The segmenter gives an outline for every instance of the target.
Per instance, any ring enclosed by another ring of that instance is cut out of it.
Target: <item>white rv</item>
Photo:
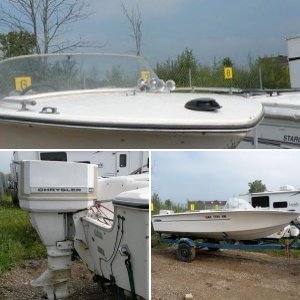
[[[281,210],[296,211],[300,213],[300,189],[297,189],[289,185],[280,187],[278,191],[270,191],[255,193],[250,193],[239,195],[239,197],[244,199],[248,201],[253,207],[257,207],[275,209]]]
[[[296,211],[300,213],[300,189],[297,189],[289,185],[284,186],[280,187],[278,191],[270,191],[253,193],[242,194],[238,196],[248,201],[253,207],[258,207],[262,208],[279,210]],[[276,239],[294,237],[299,235],[299,230],[294,226],[288,226],[285,227],[282,231],[277,232],[266,238]],[[297,220],[300,221],[300,215]]]
[[[15,151],[13,154],[13,159],[11,163],[11,168],[12,180],[11,185],[13,202],[18,205],[18,179],[19,165],[21,161],[26,160],[58,161],[63,161],[78,162],[92,164],[96,164],[98,167],[98,176],[105,177],[122,176],[145,173],[149,172],[149,151]]]

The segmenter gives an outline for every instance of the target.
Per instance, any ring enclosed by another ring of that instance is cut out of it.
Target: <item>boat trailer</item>
[[[159,241],[162,243],[173,244],[177,244],[177,248],[176,252],[178,260],[185,262],[190,262],[195,259],[196,255],[196,249],[202,249],[206,248],[210,251],[217,251],[221,249],[234,250],[287,250],[285,251],[294,250],[300,250],[300,233],[288,242],[284,244],[274,243],[267,242],[263,240],[245,241],[244,240],[245,244],[241,244],[237,241],[226,240],[210,242],[200,242],[191,238],[182,237],[170,238],[166,238],[160,237]],[[291,225],[296,226],[300,231],[300,223],[291,222]],[[286,241],[286,239],[282,239],[282,240]]]

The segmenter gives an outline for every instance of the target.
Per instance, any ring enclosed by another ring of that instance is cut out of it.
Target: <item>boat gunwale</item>
[[[292,211],[279,210],[261,209],[250,209],[246,210],[240,209],[236,209],[238,210],[217,210],[215,211],[211,210],[205,211],[206,210],[190,212],[175,213],[171,214],[154,215],[150,218],[156,218],[168,216],[176,216],[181,215],[179,216],[187,215],[202,214],[200,215],[208,214],[212,214],[219,213],[217,214],[224,213],[245,213],[256,212],[275,213],[280,213],[289,214],[293,213],[299,215],[300,217],[300,213],[299,213]]]
[[[258,118],[252,120],[252,122],[242,126],[234,125],[217,125],[213,124],[210,126],[205,125],[201,126],[197,125],[173,125],[173,126],[162,124],[152,125],[154,124],[147,124],[121,123],[117,124],[100,122],[89,122],[69,121],[54,119],[52,120],[48,119],[23,117],[11,116],[4,116],[0,114],[0,123],[9,123],[29,125],[39,125],[44,126],[59,127],[90,129],[100,130],[131,131],[137,131],[162,132],[187,133],[204,133],[208,132],[215,133],[222,133],[231,132],[241,133],[245,132],[250,131],[264,118],[263,111]]]

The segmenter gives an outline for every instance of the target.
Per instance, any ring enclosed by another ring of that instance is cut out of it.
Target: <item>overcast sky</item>
[[[178,151],[174,152],[152,151],[152,193],[158,193],[162,200],[170,199],[176,202],[185,203],[187,199],[192,200],[227,200],[228,198],[248,191],[248,183],[257,180],[261,180],[266,185],[268,190],[278,190],[279,187],[285,185],[292,185],[295,187],[300,187],[299,171],[300,167],[300,151],[278,150],[274,151],[236,151],[202,151],[196,152],[192,151]]]
[[[4,174],[10,173],[10,163],[13,156],[13,152],[11,151],[0,151],[0,172],[6,173]]]
[[[214,57],[219,59],[228,55],[236,64],[246,64],[248,53],[254,57],[268,55],[287,54],[286,37],[300,33],[300,0],[294,0],[212,0],[126,0],[127,6],[131,8],[138,3],[141,11],[143,20],[142,27],[142,53],[154,66],[157,61],[163,61],[169,57],[174,58],[187,47],[193,50],[200,63],[212,65]],[[105,47],[99,50],[103,52],[112,52],[133,53],[135,48],[133,40],[130,36],[131,32],[129,24],[121,10],[120,0],[86,0],[92,15],[87,19],[76,24],[72,24],[61,38],[61,40],[76,39],[80,36],[86,40],[93,41],[99,44],[107,43]]]
[[[127,6],[132,7],[138,2],[143,16],[142,33],[142,54],[150,60],[152,64],[156,62],[175,57],[187,47],[193,50],[200,62],[206,64],[212,64],[214,57],[218,59],[229,55],[235,63],[246,64],[248,53],[255,57],[269,55],[287,54],[286,37],[300,33],[300,0],[227,0],[153,0],[149,1],[143,0],[126,0]],[[134,52],[134,42],[130,37],[131,32],[127,21],[120,7],[120,0],[109,1],[105,0],[91,0],[89,5],[94,14],[86,20],[74,26],[72,34],[76,33],[88,39],[108,43],[103,51]]]

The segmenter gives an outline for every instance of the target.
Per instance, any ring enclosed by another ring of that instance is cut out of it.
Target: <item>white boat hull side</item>
[[[245,137],[247,130],[239,132],[203,132],[193,133],[182,132],[140,131],[77,128],[34,124],[10,123],[0,123],[0,148],[5,149],[49,149],[62,148],[67,149],[71,148],[82,149],[93,149],[97,148],[106,149],[154,149],[171,148],[180,149],[217,148],[222,149],[235,148],[241,140]]]
[[[226,211],[206,212],[201,212],[188,213],[168,215],[158,215],[152,217],[152,223],[155,231],[160,232],[173,234],[179,236],[194,236],[200,238],[208,238],[219,239],[221,240],[225,238],[235,240],[250,240],[264,238],[283,228],[299,215],[296,213],[277,211]]]
[[[118,206],[115,216],[119,214],[122,216],[126,215],[124,222],[124,231],[119,249],[125,245],[127,246],[130,253],[133,267],[133,275],[136,293],[146,299],[148,299],[149,288],[148,285],[149,280],[148,275],[149,258],[148,255],[149,251],[148,244],[148,234],[149,218],[148,210],[130,209],[125,210]],[[105,262],[113,253],[118,230],[116,222],[112,228],[106,228],[100,225],[100,223],[94,219],[89,217],[83,217],[82,222],[84,227],[86,240],[88,241],[88,246],[92,260],[95,264],[94,269],[90,270],[108,279],[113,274],[115,277],[117,286],[130,291],[130,286],[127,272],[125,264],[125,260],[128,256],[122,256],[117,250],[115,258],[112,262],[112,270],[109,262]],[[136,240],[138,236],[141,240]],[[83,260],[86,261],[86,256]],[[118,239],[121,235],[120,233]]]

